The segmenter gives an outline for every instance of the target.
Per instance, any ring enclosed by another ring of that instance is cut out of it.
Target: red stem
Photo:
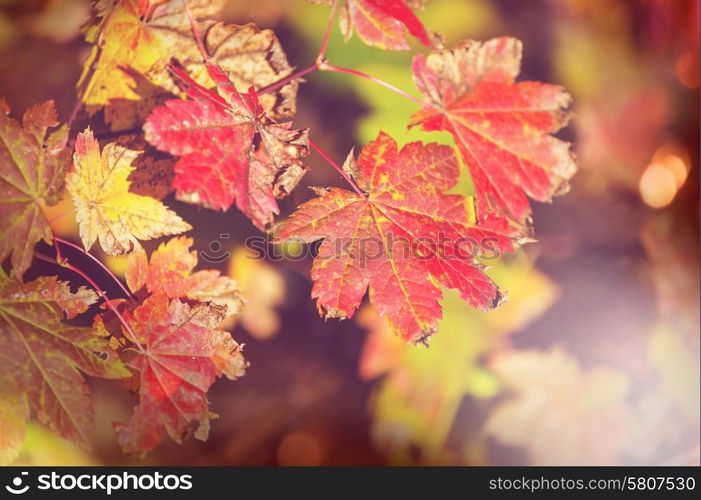
[[[82,97],[78,97],[70,115],[66,123],[67,128],[70,130],[74,121],[76,118],[83,105]],[[66,140],[69,138],[67,133]]]
[[[313,141],[310,138],[309,142],[310,146],[326,160],[330,164],[334,167],[353,188],[357,194],[361,196],[366,196],[360,189],[348,173],[347,173],[324,151]]]
[[[284,78],[257,91],[257,95],[261,95],[274,92],[281,88],[290,82],[300,78],[312,72],[317,70],[319,68],[317,62],[316,62],[311,65],[301,70],[291,74]]]
[[[55,261],[61,265],[64,261],[56,236],[52,233],[53,245],[55,249],[56,253],[56,257]]]
[[[129,325],[113,304],[109,298],[91,278],[84,272],[80,269],[64,260],[58,260],[61,254],[57,254],[57,260],[52,259],[49,257],[35,251],[35,256],[41,260],[57,264],[74,272],[83,278],[97,293],[104,301],[107,306],[117,317],[128,333],[131,341],[133,342],[142,353],[145,352],[138,340],[136,335]]]
[[[352,69],[335,66],[323,61],[319,66],[319,69],[323,71],[330,71],[350,74],[369,80],[386,88],[418,104],[423,107],[429,105],[429,104],[418,98],[395,86],[366,73]]]
[[[258,95],[274,92],[290,82],[303,77],[308,74],[319,69],[319,65],[325,61],[324,56],[328,43],[338,1],[339,0],[334,0],[332,4],[330,13],[322,40],[319,51],[314,63],[296,72],[291,74],[277,82],[262,88],[257,91]]]
[[[338,0],[333,0],[328,21],[325,30],[324,35],[320,47],[316,60],[317,67],[320,63],[320,62],[324,60],[324,56],[328,43],[333,23],[338,2]]]
[[[53,235],[54,245],[56,248],[58,258],[62,259],[59,246],[55,243],[60,243],[71,247],[79,251],[90,258],[102,268],[106,272],[128,297],[133,297],[131,293],[122,283],[112,271],[98,259],[81,247],[67,240],[54,236]]]

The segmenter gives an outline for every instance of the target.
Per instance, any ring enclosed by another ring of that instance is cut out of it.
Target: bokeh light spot
[[[284,466],[318,466],[322,464],[323,454],[321,443],[314,435],[304,431],[295,431],[288,434],[283,438],[278,447],[276,453],[278,464]]]

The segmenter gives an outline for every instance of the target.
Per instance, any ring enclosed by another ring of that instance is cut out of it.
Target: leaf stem
[[[315,61],[317,68],[324,59],[325,52],[327,48],[333,23],[335,16],[336,9],[338,4],[338,0],[333,0],[333,1],[324,34],[317,57]]]
[[[58,237],[54,235],[53,237],[55,246],[57,251],[57,257],[62,259],[60,249],[57,243],[60,243],[66,245],[79,251],[88,257],[100,266],[112,279],[121,289],[125,293],[127,297],[133,298],[131,293],[110,269],[97,258],[78,245]]]
[[[55,260],[45,255],[35,251],[35,256],[41,260],[52,263],[56,263],[60,266],[70,270],[82,277],[96,292],[103,300],[109,309],[114,313],[129,335],[130,339],[143,354],[145,352],[138,340],[136,335],[124,318],[111,301],[104,291],[83,271],[77,267],[69,263],[61,257],[59,250]]]
[[[365,193],[362,192],[355,182],[348,173],[347,173],[323,150],[313,141],[309,138],[309,145],[321,156],[339,172],[342,176],[352,187],[357,194],[361,196],[365,197]]]
[[[290,82],[299,79],[312,72],[318,70],[321,64],[325,62],[325,58],[324,55],[327,48],[329,39],[338,2],[338,0],[334,0],[332,4],[330,13],[322,40],[317,56],[314,63],[298,71],[293,73],[282,79],[274,83],[264,87],[257,91],[258,95],[274,92],[281,88]]]
[[[369,74],[353,69],[340,67],[332,65],[325,61],[322,61],[319,65],[319,70],[324,71],[329,71],[354,75],[368,80],[380,85],[414,102],[423,107],[428,105],[426,102],[391,84]]]
[[[290,82],[300,78],[310,73],[319,69],[318,63],[316,62],[311,65],[299,71],[295,72],[280,80],[269,85],[264,87],[257,91],[257,95],[261,95],[274,92],[286,85]]]
[[[78,96],[75,103],[70,115],[66,123],[66,125],[69,131],[83,106],[82,96]],[[67,133],[66,139],[68,139],[68,135]]]

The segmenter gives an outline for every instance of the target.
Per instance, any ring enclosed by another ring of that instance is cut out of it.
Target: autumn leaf
[[[520,68],[522,48],[521,41],[503,36],[483,43],[470,41],[459,42],[453,49],[435,51],[427,56],[416,54],[413,63],[414,81],[430,104],[413,116],[412,125],[420,125],[426,131],[447,131],[452,134],[474,182],[480,221],[490,213],[502,213],[523,227],[529,222],[531,212],[528,197],[541,202],[549,202],[554,196],[568,191],[568,181],[577,168],[568,143],[551,136],[567,123],[569,115],[566,110],[572,98],[559,86],[530,81],[515,83]]]
[[[89,250],[98,238],[104,251],[115,256],[131,251],[137,243],[137,239],[145,240],[188,231],[191,227],[158,200],[130,192],[128,177],[134,169],[132,164],[139,152],[130,150],[115,143],[107,144],[100,155],[98,142],[94,139],[93,132],[89,128],[77,137],[75,148],[74,162],[75,170],[68,175],[66,180],[67,186],[76,207],[81,239],[86,250]]]
[[[234,203],[262,231],[272,224],[273,218],[279,211],[276,200],[287,195],[297,184],[307,169],[300,159],[309,153],[308,130],[292,130],[289,123],[278,124],[266,115],[255,91],[250,87],[248,94],[240,94],[235,86],[214,62],[209,61],[207,68],[219,89],[219,94],[200,86],[183,71],[173,67],[178,76],[189,86],[189,100],[171,100],[154,110],[144,125],[145,138],[159,149],[181,157],[175,167],[174,187],[180,200],[215,209],[226,210]]]
[[[71,326],[62,321],[63,313],[69,319],[86,310],[98,297],[93,291],[81,287],[75,294],[71,292],[67,283],[59,281],[54,277],[41,277],[31,282],[19,283],[0,274],[0,378],[3,382],[3,389],[0,393],[0,412],[3,424],[10,427],[10,435],[0,438],[0,445],[11,449],[24,434],[23,422],[29,415],[24,405],[28,402],[38,420],[63,437],[89,448],[89,437],[92,431],[93,410],[88,397],[89,390],[81,372],[91,376],[107,378],[120,378],[130,375],[104,339],[98,336],[90,328]],[[0,448],[0,456],[7,452]]]
[[[502,234],[476,227],[468,197],[444,193],[456,185],[459,173],[458,161],[450,147],[435,144],[409,143],[399,151],[395,141],[383,132],[363,149],[356,163],[351,160],[345,163],[366,195],[335,188],[317,191],[319,197],[304,204],[276,230],[275,240],[279,242],[296,238],[308,243],[323,239],[312,268],[313,290],[320,312],[327,317],[350,318],[358,307],[368,287],[371,301],[380,314],[387,316],[395,331],[406,340],[415,342],[424,341],[435,333],[442,314],[439,302],[442,295],[439,285],[459,290],[461,297],[475,307],[488,310],[501,303],[503,295],[476,262],[476,248],[492,245],[494,250],[503,252],[512,250],[512,242]]]
[[[11,254],[12,274],[20,279],[31,264],[35,245],[41,238],[50,244],[52,237],[51,227],[41,208],[47,204],[52,205],[59,201],[58,193],[63,183],[64,173],[70,162],[70,150],[65,147],[68,130],[64,127],[47,134],[48,128],[59,125],[53,100],[34,106],[25,111],[22,125],[8,116],[10,109],[0,98],[0,195],[0,262]]]
[[[125,276],[129,289],[136,293],[144,287],[151,295],[162,291],[169,298],[187,299],[226,306],[226,317],[237,314],[241,308],[242,301],[236,281],[228,277],[220,275],[219,271],[211,270],[193,271],[198,262],[197,253],[188,249],[194,244],[192,238],[178,237],[161,244],[152,254],[149,260],[141,247],[137,248],[128,258]]]
[[[225,307],[213,304],[197,304],[192,307],[176,299],[169,300],[165,293],[158,292],[145,300],[133,313],[124,312],[125,319],[136,335],[136,339],[143,347],[128,364],[139,376],[139,402],[128,424],[114,423],[118,440],[125,452],[143,455],[159,444],[167,435],[180,444],[194,423],[196,437],[203,440],[207,438],[210,418],[215,416],[210,412],[206,394],[216,378],[225,375],[231,379],[243,376],[246,366],[240,347],[227,332],[215,329],[226,314]]]
[[[503,352],[492,357],[490,365],[510,393],[509,397],[493,409],[485,424],[485,433],[507,445],[524,447],[529,455],[531,465],[610,465],[619,463],[619,457],[626,443],[628,431],[633,427],[632,417],[625,403],[630,381],[624,373],[602,367],[597,367],[587,370],[581,368],[576,360],[561,349],[556,348],[545,352],[535,350]]]
[[[340,6],[339,19],[339,25],[346,41],[350,39],[354,30],[366,44],[387,50],[406,50],[410,48],[405,35],[405,29],[425,46],[435,48],[439,48],[443,45],[440,36],[426,29],[419,19],[412,10],[422,6],[424,0],[351,0],[347,0]],[[330,4],[332,0],[312,0],[313,3],[323,3]]]
[[[190,23],[185,11],[185,1],[145,2],[138,0],[123,0],[116,2],[103,2],[97,13],[97,22],[86,30],[86,40],[94,45],[85,65],[78,86],[89,115],[93,115],[104,107],[106,121],[113,130],[129,129],[140,125],[155,106],[176,94],[182,94],[166,69],[174,56],[197,82],[209,88],[214,86],[208,74],[191,32]],[[188,0],[187,4],[194,17],[202,21],[204,44],[209,55],[217,59],[231,79],[242,88],[263,88],[289,75],[293,71],[273,31],[263,30],[252,24],[242,26],[217,23],[208,19],[222,7],[222,1]],[[296,80],[261,98],[262,107],[274,118],[288,118],[295,114],[295,102],[298,85]]]

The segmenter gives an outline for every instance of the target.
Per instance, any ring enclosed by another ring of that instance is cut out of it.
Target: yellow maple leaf
[[[103,250],[109,254],[118,255],[131,251],[135,247],[136,239],[146,240],[166,235],[178,234],[190,230],[191,226],[159,201],[153,198],[136,194],[129,191],[130,183],[127,176],[134,170],[132,163],[140,153],[130,150],[115,143],[110,143],[103,148],[102,155],[90,127],[76,139],[74,159],[75,171],[67,176],[67,186],[76,207],[80,236],[86,250],[89,250],[98,237]]]
[[[147,4],[138,0],[124,0],[97,6],[97,18],[101,20],[86,31],[86,40],[94,45],[85,63],[78,85],[87,111],[90,116],[104,108],[105,120],[113,130],[124,130],[138,126],[156,105],[180,92],[166,68],[174,57],[198,83],[210,88],[214,86],[205,69],[204,62],[193,36],[185,5],[201,25],[206,49],[220,64],[238,88],[245,89],[252,85],[258,89],[273,83],[290,74],[293,69],[288,63],[277,38],[271,30],[261,30],[253,24],[241,26],[214,22],[210,18],[221,9],[222,0],[173,0]],[[291,82],[281,89],[261,97],[261,103],[273,118],[290,117],[294,112],[294,103],[298,82]]]

